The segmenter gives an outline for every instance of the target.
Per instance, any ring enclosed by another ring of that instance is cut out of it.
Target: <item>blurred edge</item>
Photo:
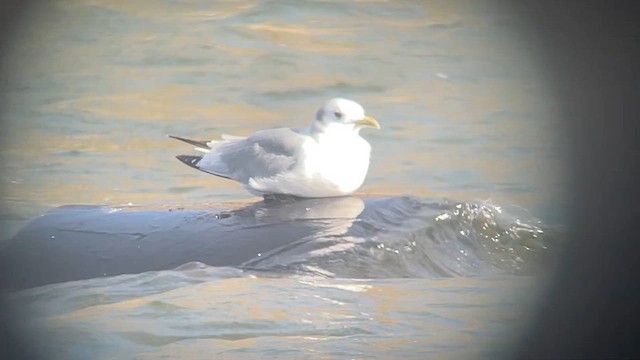
[[[4,115],[3,110],[6,106],[2,91],[5,87],[4,64],[4,58],[7,54],[7,50],[16,31],[22,26],[28,25],[27,21],[31,10],[35,5],[36,1],[28,0],[4,0],[0,2],[0,115]],[[36,359],[30,350],[28,334],[21,334],[19,330],[19,315],[15,314],[6,304],[4,298],[4,294],[0,293],[0,359]],[[0,116],[0,131],[4,131],[5,127],[4,120],[4,116]],[[0,156],[0,169],[4,170],[5,167],[4,158]],[[0,183],[0,194],[5,194],[4,183]],[[5,147],[0,139],[0,148]],[[5,206],[4,201],[0,201],[0,206]]]
[[[530,328],[520,341],[514,358],[619,358],[640,357],[640,332],[636,323],[640,310],[640,281],[635,264],[640,253],[636,239],[640,222],[637,200],[638,186],[636,172],[640,163],[639,145],[634,141],[639,129],[640,80],[638,52],[640,45],[640,14],[636,1],[619,0],[614,2],[565,0],[559,1],[512,2],[521,17],[530,21],[522,26],[529,32],[540,55],[540,63],[548,72],[548,78],[561,102],[560,120],[568,125],[564,131],[571,146],[567,165],[572,172],[572,193],[568,194],[572,208],[570,228],[572,240],[566,249],[556,277],[550,285]],[[25,22],[35,1],[6,0],[0,3],[0,47],[4,50],[11,40],[13,31]],[[13,330],[9,309],[3,307],[0,312],[0,359],[29,359],[26,345]]]
[[[521,340],[515,358],[640,358],[640,334],[637,324],[640,306],[640,280],[635,265],[640,252],[637,240],[640,218],[637,193],[639,185],[636,174],[640,163],[639,145],[634,137],[639,134],[640,108],[639,74],[640,20],[639,3],[635,1],[564,1],[527,1],[514,4],[521,18],[529,20],[524,26],[531,35],[539,57],[538,62],[546,71],[550,86],[560,100],[559,123],[567,124],[564,132],[569,143],[566,165],[569,171],[571,191],[567,194],[571,211],[569,215],[570,242],[561,257],[556,273],[543,297],[529,330]]]

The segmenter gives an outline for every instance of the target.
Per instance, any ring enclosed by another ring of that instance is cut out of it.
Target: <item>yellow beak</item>
[[[365,126],[372,127],[380,130],[380,126],[376,119],[372,117],[366,116],[364,118],[355,122],[358,126],[365,127]]]

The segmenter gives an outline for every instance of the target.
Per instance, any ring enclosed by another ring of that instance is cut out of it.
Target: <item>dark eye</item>
[[[333,113],[335,114],[334,115],[337,119],[341,119],[342,117],[342,113],[341,113],[337,111]]]

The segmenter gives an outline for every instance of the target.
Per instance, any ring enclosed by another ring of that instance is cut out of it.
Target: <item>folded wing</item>
[[[226,136],[222,140],[210,141],[198,141],[171,136],[171,137],[193,145],[205,154],[200,156],[182,155],[176,157],[182,162],[189,166],[214,175],[231,179],[247,184],[251,178],[255,179],[268,178],[286,173],[295,167],[305,140],[305,136],[292,129],[283,128],[259,131],[246,138]]]

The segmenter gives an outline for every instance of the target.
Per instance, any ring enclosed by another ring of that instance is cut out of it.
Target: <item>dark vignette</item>
[[[550,85],[560,101],[559,123],[565,123],[569,153],[566,157],[570,177],[568,198],[570,239],[555,275],[528,331],[520,341],[517,358],[640,358],[640,333],[637,322],[640,311],[640,280],[637,266],[640,250],[637,240],[640,221],[637,174],[640,163],[640,145],[635,141],[640,129],[640,78],[638,70],[640,66],[640,3],[633,1],[563,1],[530,1],[515,4],[523,19],[528,19],[526,26],[538,51],[540,64],[545,68]]]
[[[29,26],[28,22],[29,14],[35,6],[36,1],[32,0],[5,0],[0,2],[0,132],[4,132],[6,128],[4,122],[5,120],[3,114],[6,100],[1,97],[6,83],[4,63],[8,48],[16,31],[23,26]],[[4,299],[4,294],[0,293],[0,359],[35,359],[29,348],[29,340],[27,334],[22,334],[17,330],[18,326],[19,316],[6,306]],[[0,171],[4,171],[6,159],[0,157]],[[0,184],[0,194],[4,194],[4,184]],[[0,148],[3,148],[5,144],[0,141]]]
[[[640,248],[636,240],[640,221],[637,173],[640,162],[640,148],[635,137],[640,133],[640,77],[638,69],[640,65],[640,4],[631,0],[620,0],[613,2],[590,0],[516,2],[512,4],[522,19],[529,19],[523,25],[539,55],[539,62],[546,70],[555,95],[561,104],[558,122],[567,125],[562,131],[570,147],[566,165],[571,173],[569,200],[571,210],[569,226],[571,239],[559,266],[556,278],[551,283],[532,324],[519,342],[514,358],[621,358],[640,357],[640,332],[636,323],[640,310],[640,281],[635,264],[639,262]],[[28,26],[28,15],[36,1],[6,0],[0,3],[0,51],[11,42],[13,31],[21,26]],[[3,306],[0,310],[0,359],[29,359],[26,343],[14,331],[10,310]],[[5,82],[0,72],[0,84]]]

